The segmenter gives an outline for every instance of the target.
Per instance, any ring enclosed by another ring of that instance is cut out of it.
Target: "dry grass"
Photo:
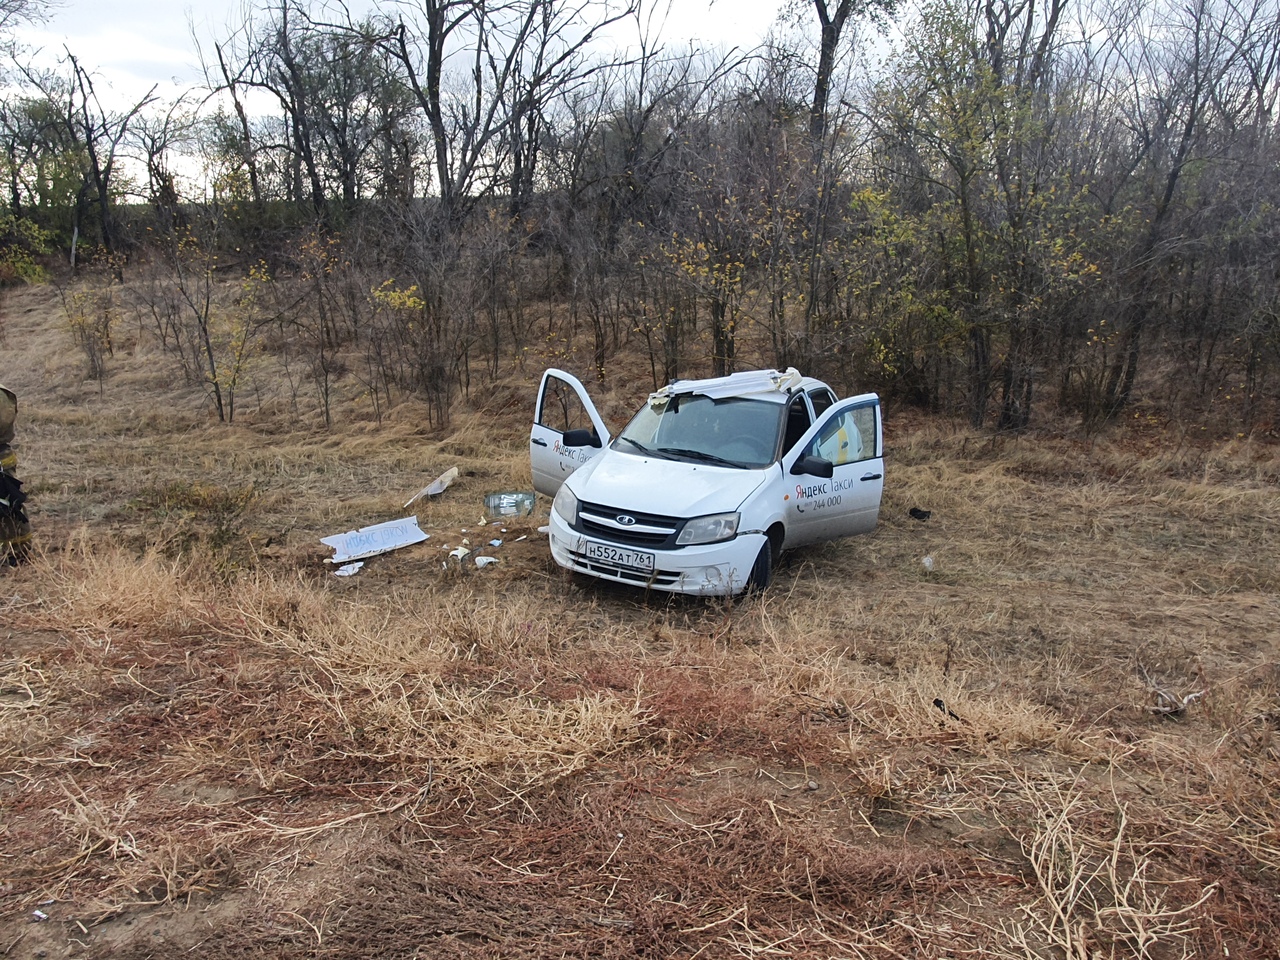
[[[1268,957],[1280,937],[1280,732],[1280,504],[1276,450],[1240,442],[1196,445],[1125,430],[1085,442],[1064,431],[1003,442],[891,416],[889,480],[878,533],[793,554],[764,597],[730,602],[671,600],[570,581],[550,563],[537,516],[480,528],[483,494],[529,486],[525,422],[539,369],[475,395],[448,435],[432,435],[412,406],[399,407],[379,426],[357,419],[354,393],[333,433],[318,433],[269,404],[232,427],[210,425],[195,393],[171,382],[143,341],[109,359],[106,386],[78,386],[63,331],[49,328],[45,294],[30,290],[14,300],[1,376],[22,395],[20,454],[38,540],[31,562],[0,575],[0,955],[204,956],[811,957]],[[332,578],[318,537],[395,516],[412,493],[451,465],[462,474],[443,498],[414,505],[430,541],[369,562],[351,581]],[[481,571],[446,560],[449,548],[499,537],[500,565]],[[1160,716],[1161,695],[1201,692],[1178,717]],[[605,402],[614,415],[629,404],[621,383]],[[926,524],[908,518],[911,505],[933,511]]]

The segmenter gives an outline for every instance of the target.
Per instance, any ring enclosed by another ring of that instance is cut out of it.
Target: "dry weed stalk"
[[[72,780],[70,786],[65,783],[58,784],[70,803],[65,809],[55,811],[77,834],[80,849],[77,859],[86,859],[103,850],[112,859],[144,859],[131,832],[127,828],[130,812],[137,802],[137,797],[125,797],[110,811],[100,801],[90,797]]]
[[[10,711],[40,710],[47,705],[49,697],[49,682],[46,673],[24,659],[0,661],[0,706],[1,716]]]
[[[859,927],[843,921],[830,912],[817,908],[815,903],[813,920],[791,928],[784,928],[760,918],[758,927],[752,924],[755,919],[745,905],[721,919],[696,929],[700,932],[724,925],[729,927],[712,942],[726,947],[741,957],[837,956],[849,960],[882,960],[886,957],[903,960],[918,956],[932,944],[953,939],[955,931],[931,929],[929,923],[920,921],[914,926],[901,917],[888,924],[869,924]]]
[[[1064,789],[1060,782],[1035,783],[1023,778],[1021,785],[1036,814],[1031,835],[1015,833],[1035,876],[1041,897],[1034,905],[1024,907],[1026,922],[1001,922],[1000,930],[1008,939],[1002,957],[1041,958],[1064,956],[1069,960],[1094,960],[1101,957],[1134,957],[1143,960],[1189,959],[1198,953],[1191,936],[1199,929],[1196,913],[1217,891],[1219,885],[1190,878],[1166,882],[1152,877],[1154,847],[1130,840],[1127,807],[1117,804],[1115,829],[1104,833],[1087,825],[1099,815],[1076,783]],[[1195,899],[1176,906],[1168,896],[1177,887],[1192,885]]]
[[[1189,707],[1198,701],[1208,692],[1207,688],[1201,689],[1180,697],[1155,682],[1143,664],[1139,661],[1137,666],[1150,692],[1156,696],[1156,703],[1147,708],[1151,713],[1171,717],[1181,717],[1185,715]]]

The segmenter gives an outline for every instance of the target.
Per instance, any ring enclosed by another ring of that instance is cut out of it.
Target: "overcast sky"
[[[30,46],[43,48],[46,58],[60,56],[66,46],[86,67],[94,70],[117,98],[137,100],[158,83],[162,97],[201,81],[192,28],[208,51],[212,39],[226,37],[232,24],[243,18],[241,0],[208,0],[196,4],[170,0],[57,0],[46,23],[19,31],[20,37]],[[782,0],[674,0],[664,36],[670,42],[694,41],[710,46],[751,48],[761,41],[773,23]],[[354,11],[374,4],[357,1],[350,4]]]

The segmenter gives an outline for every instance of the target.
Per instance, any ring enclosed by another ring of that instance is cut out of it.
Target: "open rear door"
[[[534,488],[546,496],[554,496],[564,479],[599,453],[611,438],[603,422],[581,382],[572,375],[556,369],[548,369],[543,376],[537,398],[529,448]]]
[[[797,444],[783,456],[782,465],[787,480],[786,509],[786,547],[868,532],[876,527],[883,487],[883,428],[879,398],[872,393],[837,402],[820,415]],[[832,467],[830,478],[794,471],[803,457],[829,462]]]

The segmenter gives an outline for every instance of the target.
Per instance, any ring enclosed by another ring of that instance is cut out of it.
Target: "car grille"
[[[681,575],[677,572],[658,570],[651,573],[597,559],[588,558],[584,553],[570,550],[570,554],[574,568],[584,573],[607,576],[643,585],[668,586],[677,582]]]
[[[577,528],[582,532],[598,539],[620,544],[660,549],[675,549],[676,540],[685,521],[680,518],[622,510],[598,504],[579,503]],[[619,522],[620,515],[628,517],[635,522],[628,524]]]

